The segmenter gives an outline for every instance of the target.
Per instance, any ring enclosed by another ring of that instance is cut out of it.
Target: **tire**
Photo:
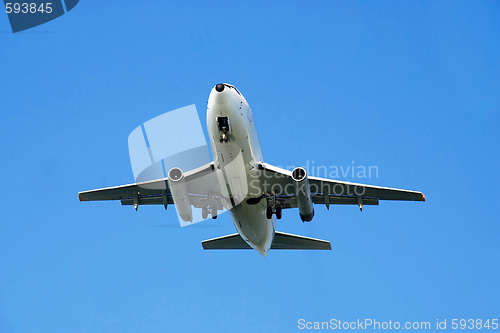
[[[279,206],[276,210],[276,217],[279,221],[282,217],[282,208],[280,207]]]
[[[269,205],[266,210],[266,215],[267,219],[271,219],[273,214],[272,209]]]

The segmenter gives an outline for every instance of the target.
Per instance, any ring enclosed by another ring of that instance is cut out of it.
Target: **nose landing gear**
[[[222,133],[220,137],[220,143],[225,142],[227,143],[228,141],[228,137],[226,133]]]
[[[220,140],[221,144],[222,142],[226,142],[227,143],[229,139],[228,134],[230,131],[230,125],[229,118],[227,117],[217,117],[217,123],[219,132],[221,132]]]

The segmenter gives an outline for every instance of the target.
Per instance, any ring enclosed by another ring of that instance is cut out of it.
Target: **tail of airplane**
[[[312,238],[296,235],[280,232],[276,232],[270,249],[282,249],[305,250],[331,250],[331,245],[329,241]],[[202,245],[205,250],[224,249],[251,249],[251,248],[238,233],[203,241]]]

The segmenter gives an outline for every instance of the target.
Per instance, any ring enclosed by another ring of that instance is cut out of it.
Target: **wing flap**
[[[79,197],[80,201],[89,201],[112,200],[120,200],[123,198],[133,198],[136,194],[140,197],[145,197],[153,195],[162,195],[163,191],[167,191],[168,187],[167,178],[157,180],[138,183],[125,185],[92,190],[80,192]]]
[[[425,201],[425,198],[422,192],[400,189],[376,186],[328,179],[313,177],[308,177],[312,188],[316,188],[325,193],[325,192],[332,195],[347,196],[355,197],[358,195],[363,198],[376,198],[380,200],[418,201]]]
[[[357,197],[339,196],[327,195],[328,199],[327,200],[324,194],[312,194],[312,200],[314,204],[326,204],[326,203],[334,205],[357,205],[358,201]],[[280,204],[283,209],[297,208],[297,201],[295,196],[278,196],[277,198]],[[363,198],[363,205],[379,205],[379,200],[376,198]]]
[[[156,196],[139,196],[138,199],[138,205],[160,205],[164,204],[164,201],[163,196],[159,195],[154,195]],[[122,198],[121,199],[121,204],[124,205],[134,205],[134,199],[131,197],[124,197]],[[171,194],[168,195],[166,195],[166,203],[169,204],[174,204]]]
[[[313,203],[318,204],[326,204],[328,199],[328,204],[343,204],[354,205],[358,204],[358,200],[357,197],[340,196],[336,196],[328,195],[327,201],[324,195],[313,195],[312,197]],[[363,198],[363,205],[379,205],[379,201],[378,198]]]

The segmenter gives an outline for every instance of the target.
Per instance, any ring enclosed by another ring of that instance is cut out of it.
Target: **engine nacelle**
[[[168,183],[173,200],[178,213],[183,220],[187,222],[192,222],[193,220],[192,210],[187,189],[187,184],[186,184],[182,170],[179,168],[174,167],[169,171],[168,176]]]
[[[300,216],[303,222],[310,222],[313,218],[314,214],[314,210],[311,195],[309,182],[307,177],[307,173],[305,169],[300,167],[296,167],[292,172],[292,178],[295,182],[295,188],[297,200],[298,207]]]

